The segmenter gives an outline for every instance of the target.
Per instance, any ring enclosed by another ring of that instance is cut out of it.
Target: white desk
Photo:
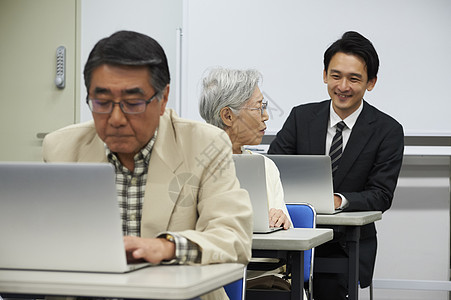
[[[317,225],[334,225],[357,226],[362,226],[382,219],[382,213],[379,211],[363,211],[361,212],[343,212],[336,214],[332,215],[328,215],[318,214],[317,217]]]
[[[287,230],[282,230],[267,234],[253,234],[252,249],[265,250],[280,250],[297,251],[302,250],[302,251],[311,249],[332,239],[333,237],[333,231],[329,229],[294,228]]]
[[[383,214],[379,211],[363,211],[361,212],[343,212],[333,215],[317,215],[317,225],[326,226],[344,226],[346,235],[346,244],[348,249],[349,257],[343,264],[341,258],[329,258],[315,257],[314,272],[329,273],[348,273],[348,280],[349,284],[348,291],[349,300],[357,300],[358,298],[359,261],[359,246],[360,230],[361,226],[372,223],[381,219]]]
[[[214,265],[192,266],[154,266],[123,274],[90,273],[80,272],[25,271],[17,270],[0,270],[0,294],[18,294],[79,296],[123,298],[164,299],[189,299],[197,297],[244,277],[244,264],[214,264]]]
[[[332,240],[333,236],[333,229],[327,229],[293,228],[288,230],[282,230],[267,234],[254,234],[252,246],[253,252],[253,257],[274,257],[287,259],[287,264],[291,264],[292,270],[291,291],[255,290],[248,290],[246,293],[246,299],[302,299],[304,279],[304,252],[328,241]]]

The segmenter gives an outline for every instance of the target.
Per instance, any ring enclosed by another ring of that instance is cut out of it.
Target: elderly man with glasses
[[[205,264],[231,262],[247,263],[251,255],[252,211],[248,193],[240,187],[234,170],[228,163],[232,158],[231,144],[226,134],[221,130],[212,126],[178,118],[172,110],[165,108],[168,100],[170,75],[165,54],[160,45],[150,37],[135,32],[121,31],[99,41],[92,50],[84,69],[85,84],[88,92],[87,103],[92,112],[93,121],[69,126],[47,135],[43,145],[43,157],[46,162],[105,162],[115,166],[118,201],[121,214],[125,248],[129,262],[144,260],[154,263]],[[202,297],[206,299],[227,299],[224,291],[220,289]]]

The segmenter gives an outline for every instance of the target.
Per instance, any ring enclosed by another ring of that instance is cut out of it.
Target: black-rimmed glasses
[[[110,114],[113,110],[113,109],[116,104],[120,107],[121,111],[125,114],[136,114],[143,113],[146,109],[147,105],[157,96],[158,92],[154,92],[156,93],[147,100],[141,99],[128,99],[122,100],[118,102],[115,102],[111,100],[101,99],[95,99],[89,98],[89,95],[87,96],[86,101],[91,111],[95,113],[104,114]]]

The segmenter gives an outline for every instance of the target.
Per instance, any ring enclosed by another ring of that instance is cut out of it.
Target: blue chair
[[[244,299],[243,294],[244,296],[243,287],[243,279],[241,279],[224,286],[224,288],[230,300],[242,300]]]
[[[316,228],[316,211],[313,206],[307,203],[287,203],[286,206],[292,220],[294,228]],[[312,250],[304,251],[304,285],[308,285],[307,297],[311,300],[313,293],[313,261],[314,249],[310,249]]]
[[[233,282],[225,286],[224,287],[225,290],[230,300],[244,300],[245,298],[245,283],[244,285],[246,278],[246,268],[244,268],[244,271],[243,278]]]

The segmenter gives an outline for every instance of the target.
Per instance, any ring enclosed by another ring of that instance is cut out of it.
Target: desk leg
[[[358,300],[358,289],[359,267],[359,248],[360,226],[350,226],[347,232],[347,243],[349,254],[348,252],[349,257],[348,264],[349,265],[348,280],[349,287],[348,288],[348,294],[349,300]]]
[[[291,300],[303,300],[304,277],[304,251],[296,251],[294,252],[290,252],[291,257],[292,267],[291,274],[292,272],[291,285]]]

